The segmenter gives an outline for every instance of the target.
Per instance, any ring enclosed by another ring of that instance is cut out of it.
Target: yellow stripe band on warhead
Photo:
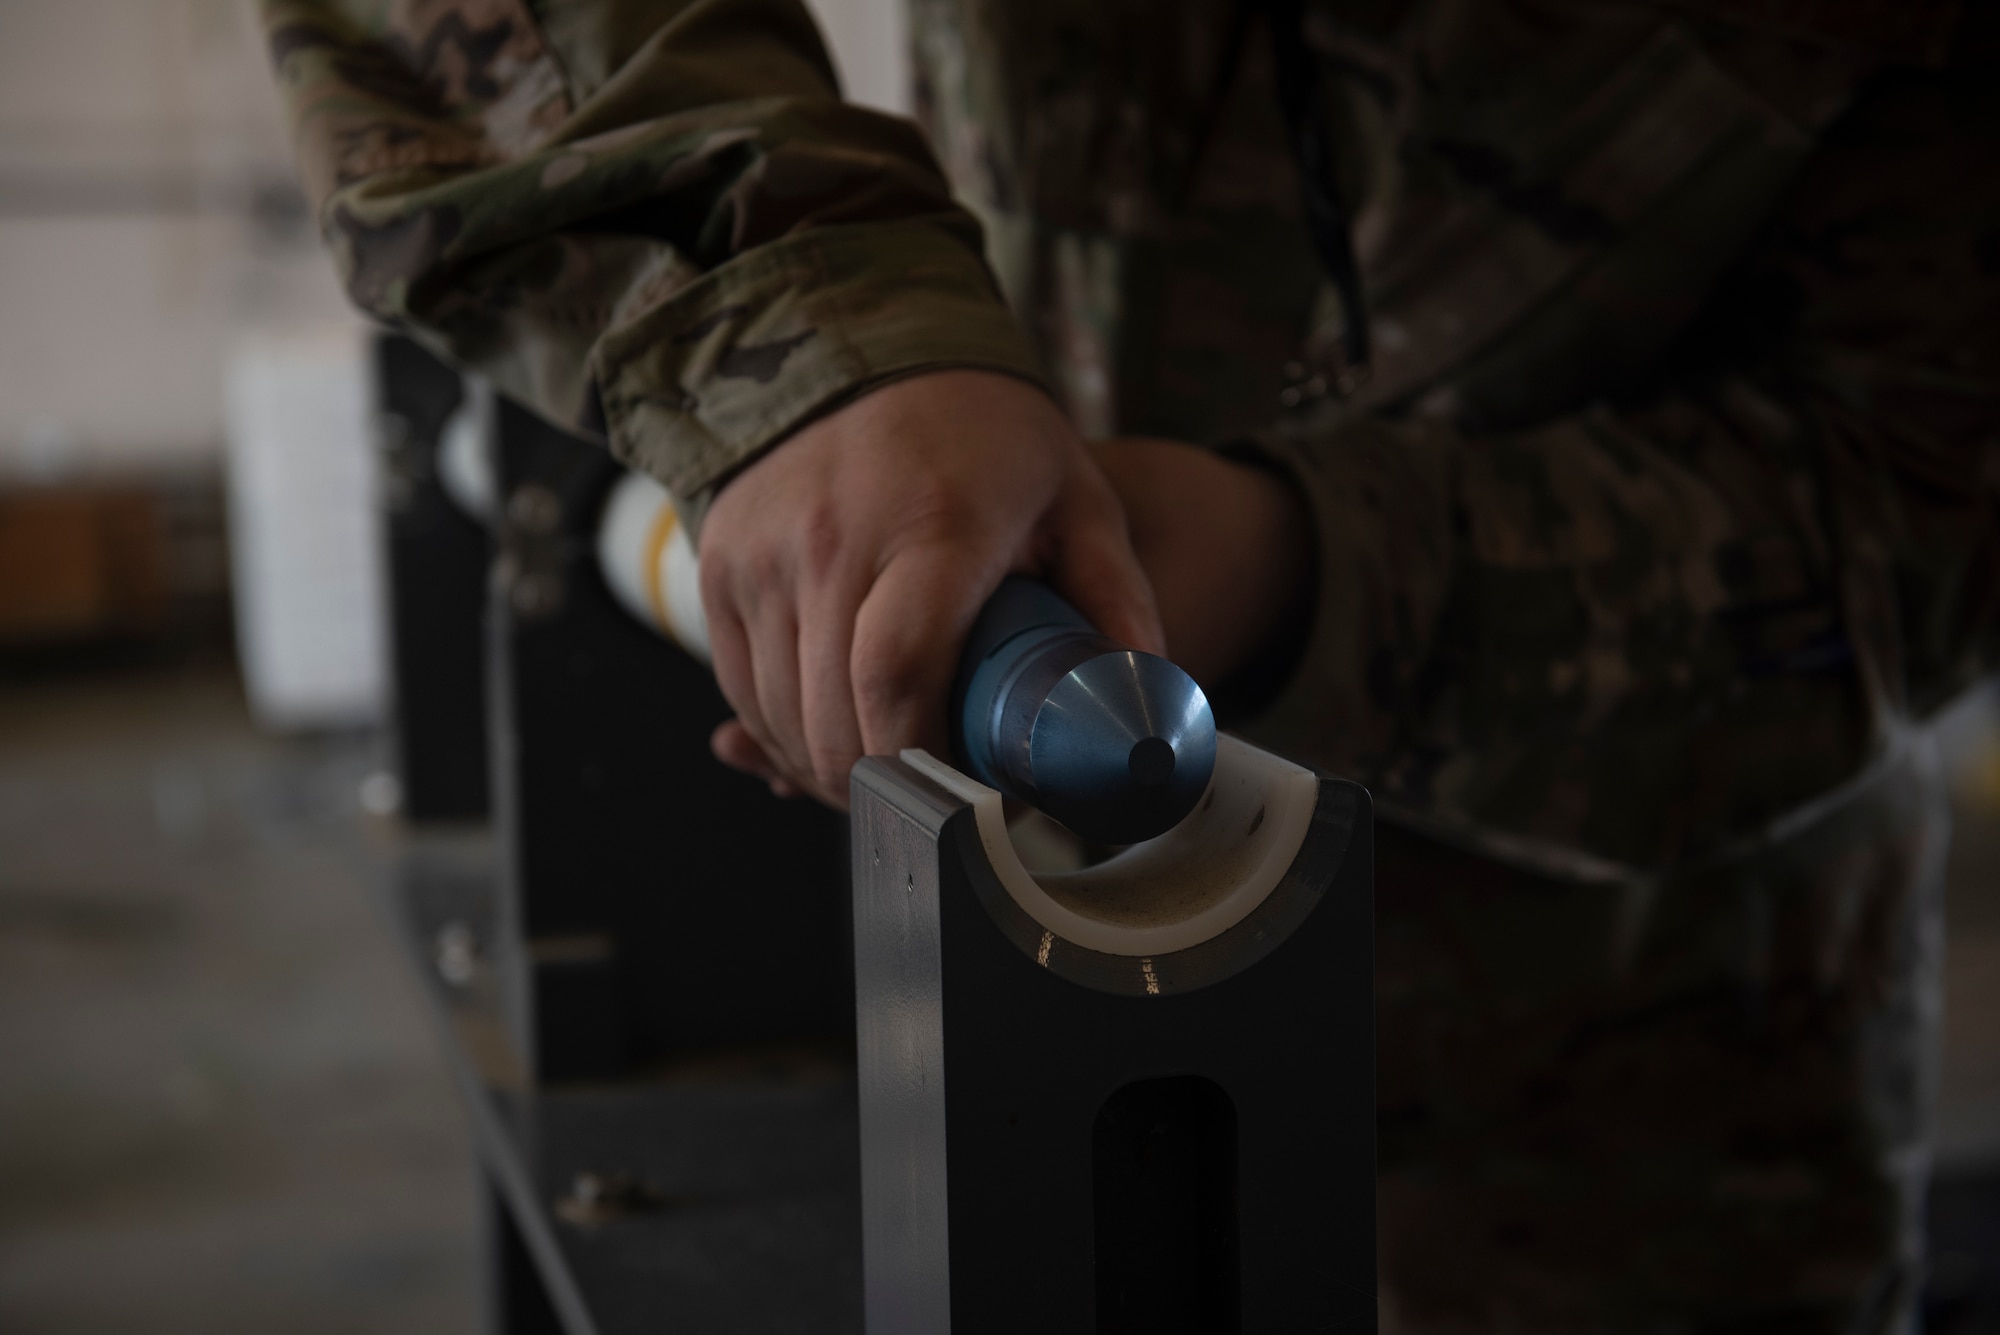
[[[679,525],[678,513],[672,504],[660,506],[647,537],[643,569],[643,584],[648,605],[657,628],[678,642],[669,614],[664,583],[664,558],[667,547]]]

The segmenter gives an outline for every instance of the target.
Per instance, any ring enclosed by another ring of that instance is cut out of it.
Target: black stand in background
[[[761,783],[721,767],[709,753],[708,736],[730,713],[709,671],[639,623],[615,600],[598,571],[595,536],[605,496],[622,472],[602,447],[577,441],[504,400],[498,411],[499,549],[488,612],[492,788],[510,958],[504,958],[512,1034],[536,1079],[605,1079],[632,1067],[727,1046],[852,1042],[852,972],[841,818],[813,803],[776,801]]]
[[[399,770],[404,798],[392,892],[394,909],[445,1029],[447,1058],[470,1114],[487,1187],[487,1329],[504,1333],[666,1331],[860,1331],[860,1264],[850,931],[842,820],[812,804],[783,802],[712,760],[707,736],[728,712],[709,673],[616,606],[596,567],[595,531],[603,498],[620,473],[601,446],[577,440],[502,401],[492,442],[499,510],[491,531],[459,509],[438,481],[437,444],[463,396],[459,375],[406,338],[385,334],[377,347]]]
[[[480,521],[464,513],[445,492],[435,464],[443,428],[465,399],[460,375],[406,338],[386,336],[376,339],[374,352],[378,437],[383,455],[382,507],[387,560],[390,668],[395,688],[394,738],[403,818],[418,825],[485,819],[488,809],[484,689],[483,606],[491,559],[492,541]]]

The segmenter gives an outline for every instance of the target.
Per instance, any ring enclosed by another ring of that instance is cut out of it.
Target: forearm
[[[1040,370],[984,268],[977,225],[954,205],[921,137],[908,123],[841,103],[816,32],[798,0],[706,0],[549,6],[546,28],[515,2],[460,0],[418,20],[330,0],[265,0],[264,17],[293,121],[307,185],[351,296],[366,310],[407,327],[557,422],[607,430],[614,450],[672,486],[685,509],[698,514],[721,478],[826,407],[880,382],[932,367],[975,366],[1034,378]],[[601,393],[603,422],[593,422],[592,387]]]

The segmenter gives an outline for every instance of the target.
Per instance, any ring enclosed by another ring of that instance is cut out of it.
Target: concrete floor
[[[467,1138],[417,994],[368,888],[356,833],[355,791],[369,759],[363,744],[279,744],[253,731],[229,675],[214,672],[0,686],[0,1148],[0,1330],[28,1335],[87,1332],[446,1335],[474,1328],[474,1182]]]
[[[216,670],[0,682],[0,1332],[46,1335],[85,1332],[449,1335],[475,1327],[475,1189],[467,1139],[412,981],[369,890],[355,796],[372,756],[365,742],[278,743],[250,727],[232,676]],[[1958,1178],[2000,1176],[2000,751],[1959,747],[1965,797],[1954,859],[1941,1164]],[[1960,1275],[1984,1270],[1991,1256],[1957,1259]]]

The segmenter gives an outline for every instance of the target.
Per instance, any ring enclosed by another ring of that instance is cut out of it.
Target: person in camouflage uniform
[[[1318,68],[1373,344],[1365,365],[1349,353],[1357,316],[1320,274],[1267,45],[1241,36],[1282,7],[1227,0],[909,0],[923,133],[842,102],[810,18],[795,0],[264,0],[311,195],[354,298],[663,480],[693,524],[744,465],[859,391],[936,368],[983,368],[1044,383],[1086,432],[1212,442],[1285,478],[1306,506],[1317,553],[1302,644],[1242,729],[1263,743],[1369,785],[1378,810],[1381,1281],[1389,1330],[1908,1330],[1919,1285],[1939,997],[1945,805],[1922,724],[2000,659],[2000,118],[1994,13],[1932,0],[1311,0],[1299,34]],[[1173,545],[1188,499],[1161,487],[1148,445],[1110,448],[1138,551],[1163,591],[1199,556]]]

